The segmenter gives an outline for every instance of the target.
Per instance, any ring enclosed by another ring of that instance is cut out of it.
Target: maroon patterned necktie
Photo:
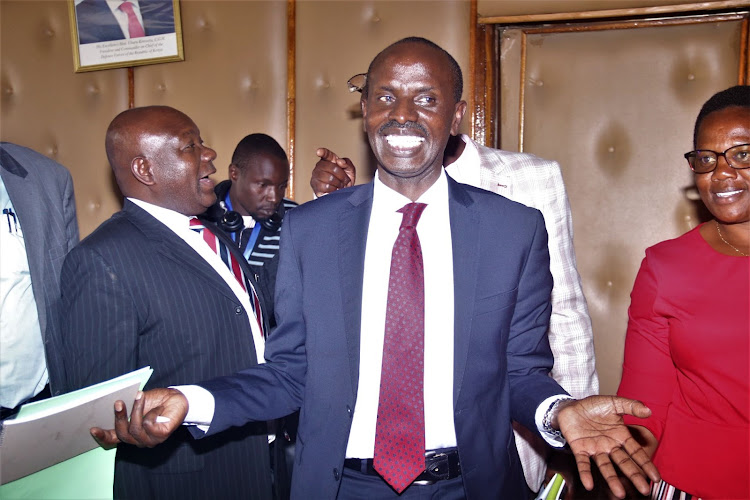
[[[132,38],[145,37],[145,32],[143,27],[139,21],[133,6],[129,1],[124,1],[118,8],[127,15],[128,23],[129,37]]]
[[[424,395],[423,390],[424,368],[424,273],[421,247],[416,229],[417,224],[426,204],[420,203],[410,203],[399,210],[403,215],[399,233],[393,248],[388,293],[382,366],[374,452],[374,468],[399,494],[410,485],[425,467]]]

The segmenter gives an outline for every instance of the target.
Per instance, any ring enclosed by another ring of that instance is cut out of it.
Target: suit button
[[[339,472],[337,468],[334,468],[333,471],[333,475],[335,480],[338,481],[340,477],[340,476]]]
[[[243,309],[241,306],[237,306],[235,309],[235,313],[239,315],[240,314],[242,313]]]
[[[350,406],[348,404],[347,406],[347,414],[348,414],[351,419],[352,417],[352,410]]]

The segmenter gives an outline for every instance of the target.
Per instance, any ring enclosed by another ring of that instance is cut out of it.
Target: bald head
[[[127,110],[116,116],[108,128],[105,141],[106,153],[119,187],[124,196],[138,199],[188,215],[198,215],[214,203],[213,182],[207,177],[215,172],[213,164],[216,154],[213,150],[203,145],[199,129],[187,115],[173,108],[164,106],[150,106]]]

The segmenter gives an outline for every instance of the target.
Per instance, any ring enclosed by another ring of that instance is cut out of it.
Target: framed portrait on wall
[[[178,0],[68,0],[69,6],[71,31],[75,68],[75,72],[81,72],[184,60],[179,4]]]

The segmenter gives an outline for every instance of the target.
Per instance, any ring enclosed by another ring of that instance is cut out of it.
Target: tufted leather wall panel
[[[686,191],[692,184],[692,175],[681,154],[692,149],[692,126],[702,103],[715,92],[738,82],[741,21],[731,21],[631,29],[597,31],[528,33],[526,41],[526,66],[523,108],[523,150],[560,161],[573,212],[578,265],[593,322],[598,369],[603,394],[614,392],[619,384],[630,291],[646,247],[683,233],[699,223],[698,205],[687,198]],[[503,38],[503,55],[521,50],[518,34],[508,33]],[[518,98],[508,95],[502,113],[518,116]],[[518,144],[518,136],[504,135],[511,148]],[[518,75],[508,69],[503,78],[515,82]]]
[[[215,165],[218,171],[214,177],[218,180],[226,179],[228,166],[235,146],[246,134],[261,132],[273,136],[286,150],[287,142],[286,101],[286,36],[287,28],[285,1],[208,1],[182,0],[180,4],[185,54],[184,62],[135,67],[134,72],[136,106],[162,104],[175,107],[187,113],[198,125],[205,143],[215,149],[218,155]]]
[[[127,69],[74,74],[67,3],[62,1],[6,1],[0,2],[0,139],[33,148],[67,166],[72,172],[77,198],[78,217],[82,236],[87,234],[121,207],[111,180],[111,174],[104,151],[104,133],[109,122],[116,113],[127,108]]]
[[[468,67],[468,47],[469,3],[463,0],[434,2],[414,1],[371,1],[339,2],[300,1],[297,6],[297,127],[296,186],[298,197],[304,200],[313,197],[309,184],[310,174],[317,160],[315,149],[325,146],[349,158],[359,167],[357,183],[369,181],[374,173],[374,166],[363,130],[359,102],[360,93],[348,93],[346,82],[353,75],[366,72],[368,64],[377,53],[391,43],[406,36],[422,36],[437,42],[454,56],[465,72]]]

